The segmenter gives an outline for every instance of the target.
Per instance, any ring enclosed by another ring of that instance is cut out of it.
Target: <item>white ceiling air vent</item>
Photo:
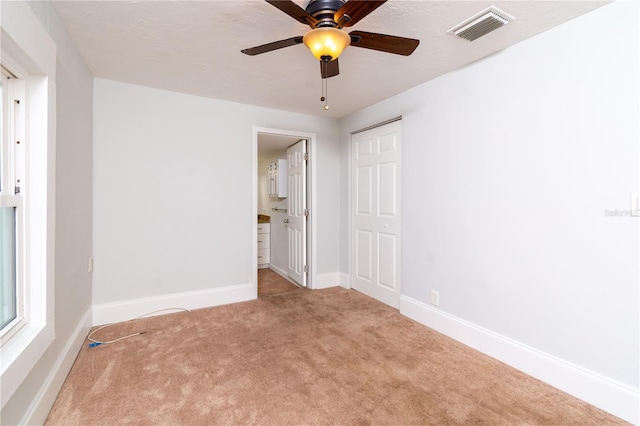
[[[494,6],[492,6],[479,13],[452,28],[447,32],[469,41],[473,41],[509,23],[509,21],[516,19],[500,10]]]

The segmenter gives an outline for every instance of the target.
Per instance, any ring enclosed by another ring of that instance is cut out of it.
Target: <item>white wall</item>
[[[49,2],[2,2],[1,7],[22,7],[27,4],[37,19],[56,45],[57,61],[55,86],[56,108],[52,113],[55,118],[56,135],[55,242],[55,340],[17,391],[0,413],[1,423],[9,425],[24,422],[35,424],[43,422],[72,363],[86,334],[91,304],[91,276],[87,271],[87,260],[91,254],[92,234],[92,112],[93,78],[67,33],[55,10]],[[21,23],[27,31],[36,32],[42,29],[28,27],[29,21]]]
[[[252,237],[255,232],[256,219],[253,215],[252,176],[252,126],[295,130],[317,134],[317,148],[318,198],[317,223],[323,234],[318,239],[318,273],[338,273],[339,266],[339,211],[329,207],[339,202],[339,159],[334,157],[339,150],[338,125],[335,120],[261,108],[154,89],[96,78],[94,113],[94,243],[95,265],[93,303],[99,306],[186,293],[242,286],[252,281]]]
[[[637,397],[639,373],[639,218],[605,216],[605,210],[630,210],[630,193],[639,191],[638,6],[636,2],[617,1],[483,60],[351,115],[342,121],[343,180],[347,181],[349,132],[402,114],[403,138],[403,235],[402,292],[405,304],[432,326],[462,325],[466,331],[486,335],[499,342],[523,346],[529,354],[584,371],[594,381],[601,377],[611,389],[619,385],[625,395]],[[608,394],[590,401],[640,421],[632,406],[613,408],[607,403]],[[440,309],[429,306],[430,290],[440,291]],[[347,232],[343,233],[343,266],[347,260]],[[342,197],[344,211],[349,192],[343,190]],[[546,379],[547,370],[537,375]],[[500,352],[488,346],[488,353]]]

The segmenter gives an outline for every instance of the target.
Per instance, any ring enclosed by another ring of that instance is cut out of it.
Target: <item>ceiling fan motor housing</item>
[[[335,13],[345,4],[345,0],[310,0],[305,10],[319,21],[315,28],[328,26],[333,27],[337,26],[334,17]]]

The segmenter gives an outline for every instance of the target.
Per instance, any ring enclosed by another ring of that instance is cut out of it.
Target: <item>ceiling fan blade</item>
[[[386,2],[386,0],[349,0],[335,13],[334,18],[340,28],[345,27],[349,27],[355,24]],[[346,14],[349,18],[345,17]]]
[[[264,0],[269,3],[293,18],[302,23],[311,26],[313,29],[318,22],[316,18],[315,18],[305,10],[300,7],[292,1],[288,0]]]
[[[322,78],[328,78],[339,75],[339,71],[338,58],[334,60],[326,62],[320,61],[321,74]]]
[[[420,40],[382,34],[359,31],[354,31],[349,34],[351,37],[351,46],[365,48],[384,52],[397,54],[407,56],[411,55],[415,50],[419,44]]]
[[[287,47],[302,43],[304,37],[300,36],[290,38],[254,47],[241,50],[241,52],[252,56],[268,52]]]

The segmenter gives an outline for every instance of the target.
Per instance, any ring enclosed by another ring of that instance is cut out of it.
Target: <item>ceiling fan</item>
[[[303,43],[309,48],[314,56],[320,61],[321,69],[321,75],[323,79],[339,75],[338,58],[344,48],[350,46],[358,47],[407,56],[413,53],[419,44],[419,40],[383,34],[360,31],[353,31],[348,34],[341,28],[353,26],[387,1],[384,0],[309,0],[305,10],[290,0],[264,0],[303,24],[309,25],[312,29],[303,36],[298,36],[242,50],[241,52],[252,56]]]

